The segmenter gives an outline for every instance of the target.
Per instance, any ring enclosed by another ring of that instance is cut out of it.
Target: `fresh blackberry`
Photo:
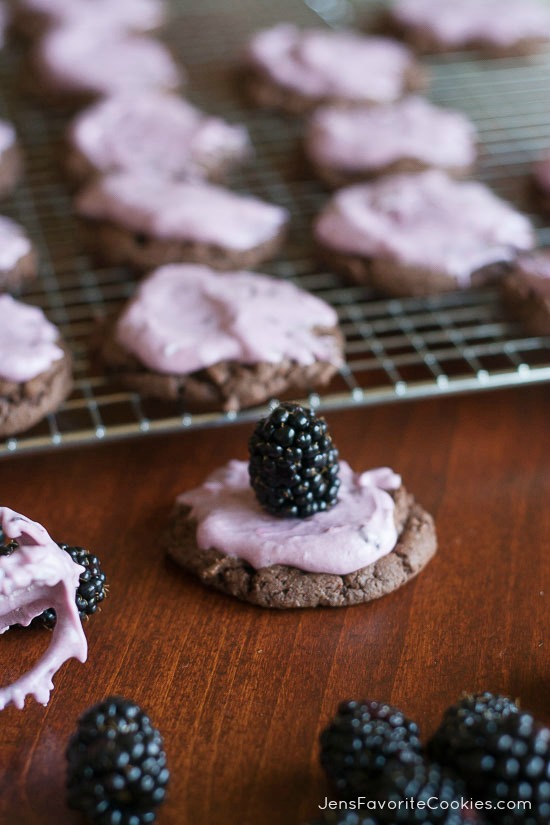
[[[20,546],[16,541],[12,540],[5,542],[5,538],[4,534],[0,530],[0,556],[9,556]]]
[[[67,801],[70,808],[81,811],[93,825],[144,825],[155,821],[157,808],[164,800],[169,777],[161,734],[152,725],[148,717],[135,702],[116,696],[112,696],[90,708],[79,719],[77,730],[70,739],[66,754],[68,762],[67,785]]]
[[[464,779],[470,794],[492,805],[491,820],[502,825],[547,825],[550,820],[550,730],[536,722],[532,715],[521,711],[511,699],[486,693],[476,696],[469,696],[447,710],[440,726],[428,744],[429,752],[439,761],[448,765]]]
[[[378,780],[389,760],[395,759],[404,763],[411,763],[419,760],[421,747],[417,725],[408,719],[397,709],[387,704],[367,700],[361,701],[350,701],[340,704],[336,717],[320,736],[320,761],[327,775],[340,791],[347,796],[368,792],[370,785]]]
[[[259,421],[249,441],[249,467],[250,483],[262,507],[275,516],[305,518],[319,511],[327,510],[336,503],[340,482],[338,478],[338,453],[328,432],[325,420],[315,415],[313,411],[294,403],[283,403],[274,409],[270,416]]]
[[[80,618],[83,620],[97,611],[100,602],[104,599],[106,594],[105,575],[101,567],[100,560],[81,547],[74,546],[58,543],[59,547],[67,552],[75,563],[85,568],[79,579],[79,585],[77,589],[75,599]],[[39,616],[34,619],[33,623],[41,624],[51,629],[56,625],[56,614],[54,608],[48,608]]]

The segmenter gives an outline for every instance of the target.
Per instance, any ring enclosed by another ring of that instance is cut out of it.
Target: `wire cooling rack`
[[[229,185],[290,208],[293,219],[290,239],[282,256],[263,270],[311,290],[335,306],[346,338],[346,365],[324,393],[308,397],[309,404],[332,409],[550,381],[550,339],[530,337],[504,314],[496,291],[484,289],[423,299],[372,300],[363,288],[346,286],[334,275],[319,268],[310,245],[310,222],[328,195],[311,177],[300,153],[300,120],[249,109],[240,98],[231,69],[240,46],[253,30],[284,19],[306,24],[358,22],[359,6],[343,0],[234,0],[230,5],[222,0],[173,2],[173,18],[166,36],[179,59],[189,69],[189,98],[202,108],[248,126],[257,152],[254,162],[234,175]],[[91,357],[90,342],[100,323],[112,316],[135,289],[136,277],[122,268],[96,268],[84,254],[58,161],[67,119],[20,98],[16,89],[21,54],[12,46],[0,55],[0,116],[15,122],[26,157],[26,178],[2,210],[24,224],[37,246],[41,262],[40,279],[21,296],[43,308],[71,346],[75,365],[75,390],[61,409],[28,432],[0,443],[0,455],[241,421],[258,417],[259,409],[237,413],[190,414],[176,404],[161,403],[118,390],[105,379]],[[529,194],[529,168],[541,151],[550,148],[550,112],[548,108],[550,56],[550,51],[527,59],[485,60],[461,53],[428,61],[433,80],[429,95],[435,102],[462,109],[476,122],[480,137],[479,177],[526,212],[532,212]],[[550,228],[534,215],[542,244],[550,243]]]

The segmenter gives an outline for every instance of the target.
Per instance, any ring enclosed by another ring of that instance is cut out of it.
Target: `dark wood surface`
[[[110,593],[102,611],[86,625],[90,653],[86,665],[70,660],[57,675],[51,701],[45,709],[29,699],[23,712],[10,707],[2,712],[0,823],[12,825],[63,825],[82,821],[64,803],[65,748],[79,713],[112,692],[140,701],[164,735],[172,776],[169,799],[159,813],[158,825],[298,825],[310,819],[329,790],[318,767],[317,736],[343,698],[362,696],[392,701],[420,723],[425,734],[433,730],[443,709],[465,691],[489,689],[521,698],[523,705],[550,722],[550,649],[547,636],[550,592],[550,473],[549,386],[327,414],[340,454],[358,470],[387,463],[402,474],[405,482],[437,520],[440,552],[417,580],[377,602],[347,609],[274,612],[248,606],[202,587],[164,557],[161,536],[175,496],[231,457],[245,457],[249,425],[3,460],[0,466],[1,502],[44,524],[56,539],[85,546],[99,554],[109,577]],[[47,640],[47,631],[13,631],[2,636],[0,660],[3,684],[14,677],[37,656]]]

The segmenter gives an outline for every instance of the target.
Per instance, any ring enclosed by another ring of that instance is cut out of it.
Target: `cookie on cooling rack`
[[[248,43],[243,58],[246,84],[252,98],[258,105],[294,112],[302,112],[324,103],[352,104],[393,102],[409,91],[423,87],[426,83],[426,76],[406,47],[388,38],[362,36],[350,31],[335,31],[327,29],[300,29],[293,24],[282,23],[271,28],[257,32]]]
[[[167,12],[165,0],[109,0],[93,0],[93,4],[86,0],[23,0],[18,0],[14,12],[13,25],[18,32],[30,38],[42,36],[49,28],[75,22],[81,23],[94,27],[99,19],[104,24],[123,31],[146,32],[159,28],[166,22]]]
[[[479,182],[456,181],[437,169],[419,173],[387,176],[372,182],[347,187],[334,194],[316,220],[314,231],[323,261],[356,283],[365,284],[385,294],[399,296],[421,296],[476,286],[501,277],[519,253],[534,248],[534,232],[529,220]]]
[[[396,0],[389,12],[387,17],[391,31],[401,36],[416,50],[422,52],[442,52],[469,49],[477,49],[490,56],[512,56],[532,53],[550,40],[550,8],[538,0],[449,0]]]
[[[0,216],[0,292],[17,290],[29,279],[35,277],[37,269],[36,255],[32,244],[22,227],[14,221],[4,216]]]
[[[76,213],[83,218],[89,245],[99,259],[112,264],[129,264],[145,270],[166,263],[183,261],[202,263],[218,269],[250,268],[275,255],[283,239],[288,216],[286,210],[253,197],[237,194],[225,188],[202,182],[175,181],[163,180],[156,175],[124,171],[103,176],[93,181],[78,194],[75,201]]]
[[[55,27],[38,40],[30,50],[22,81],[25,91],[48,105],[78,108],[106,95],[144,90],[171,91],[179,89],[184,81],[184,74],[164,44],[150,37],[125,32],[98,19],[96,26],[74,23]]]
[[[505,278],[502,284],[503,299],[508,306],[511,314],[520,319],[532,335],[550,336],[550,248],[540,248],[531,253],[520,256],[517,260],[512,270]]]
[[[72,387],[71,357],[61,339],[57,328],[47,320],[41,309],[18,301],[8,295],[0,295],[0,436],[8,436],[27,430],[49,413],[55,411],[70,392]]]
[[[309,391],[327,383],[342,364],[342,341],[335,310],[323,301],[289,282],[250,272],[215,272],[201,265],[168,265],[157,270],[144,280],[105,338],[101,352],[108,369],[124,385],[145,395],[178,400],[188,409],[236,410],[258,404],[288,391]]]
[[[352,108],[324,107],[315,111],[307,127],[305,141],[306,154],[318,176],[331,186],[337,187],[385,174],[404,172],[417,172],[431,167],[440,168],[455,176],[464,176],[472,171],[476,158],[476,131],[471,121],[462,113],[439,108],[420,96],[411,96],[393,104]]]
[[[436,551],[437,543],[433,519],[402,486],[400,477],[388,468],[379,468],[358,474],[339,458],[323,421],[308,409],[291,403],[278,406],[267,419],[260,421],[249,441],[250,462],[231,461],[210,475],[202,485],[179,496],[165,543],[171,557],[205,584],[247,602],[266,608],[333,607],[354,605],[374,600],[404,585],[425,567]]]
[[[22,173],[22,156],[17,141],[16,133],[12,124],[4,120],[0,120],[0,198],[10,194],[18,183]]]
[[[129,94],[112,96],[101,100],[78,114],[69,127],[67,138],[68,150],[65,162],[70,177],[78,184],[96,175],[119,171],[146,171],[164,179],[202,179],[221,180],[230,169],[251,156],[252,150],[247,131],[243,126],[229,124],[220,118],[209,116],[181,98],[174,95],[140,91]]]

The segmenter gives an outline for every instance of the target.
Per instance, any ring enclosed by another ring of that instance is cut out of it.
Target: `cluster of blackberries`
[[[325,420],[315,415],[313,411],[293,402],[278,405],[268,417],[260,420],[249,440],[249,469],[250,481],[260,505],[273,515],[282,517],[305,518],[330,508],[336,503],[340,485],[338,453],[328,432]]]
[[[325,825],[481,825],[547,825],[550,821],[550,731],[508,698],[486,692],[466,697],[446,710],[440,726],[423,749],[416,724],[391,705],[368,701],[342,703],[333,722],[321,734],[321,765],[343,798],[335,810],[328,810],[321,822]]]

